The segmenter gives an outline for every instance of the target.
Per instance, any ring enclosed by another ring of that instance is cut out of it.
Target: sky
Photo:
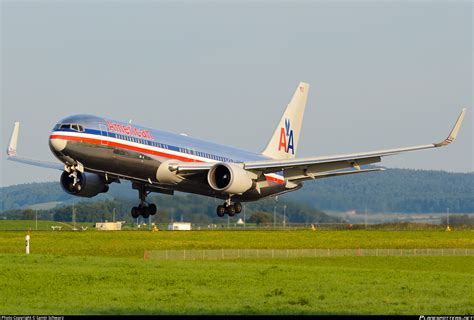
[[[178,133],[258,152],[263,150],[299,82],[304,81],[311,85],[297,153],[297,157],[329,155],[431,143],[446,138],[463,105],[469,109],[457,140],[450,147],[383,158],[381,165],[389,167],[473,172],[473,62],[473,5],[471,1],[347,1],[271,1],[177,2],[142,1],[1,1],[1,155],[0,186],[31,182],[59,180],[60,172],[6,161],[6,151],[14,121],[21,121],[18,154],[43,160],[56,161],[48,147],[49,132],[58,120],[70,114],[89,113]]]

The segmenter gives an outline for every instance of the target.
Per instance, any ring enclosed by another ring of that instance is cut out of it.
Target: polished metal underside
[[[149,190],[157,192],[164,191],[177,191],[191,193],[223,199],[228,198],[228,194],[217,192],[210,187],[207,181],[207,173],[198,173],[187,175],[184,180],[176,184],[162,184],[157,181],[156,173],[160,164],[169,159],[162,157],[156,157],[137,152],[109,146],[105,144],[101,145],[84,142],[68,141],[65,148],[59,152],[51,148],[51,150],[59,160],[66,164],[72,165],[78,162],[84,166],[85,171],[98,174],[102,176],[109,181],[115,181],[123,179],[142,184]],[[288,191],[284,184],[269,183],[268,186],[261,188],[259,192],[253,189],[241,195],[235,195],[231,198],[235,201],[255,201],[270,196],[283,193]]]

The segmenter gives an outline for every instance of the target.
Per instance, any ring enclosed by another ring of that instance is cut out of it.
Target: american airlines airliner
[[[265,149],[260,154],[197,139],[92,115],[73,115],[60,120],[54,127],[49,137],[49,147],[61,163],[55,163],[30,159],[16,155],[19,130],[19,122],[15,123],[7,152],[9,160],[61,170],[60,184],[67,193],[81,197],[92,197],[108,191],[109,184],[127,180],[131,181],[133,189],[138,190],[139,204],[131,209],[132,218],[142,217],[146,218],[157,213],[156,205],[145,200],[152,191],[172,195],[176,191],[192,193],[218,198],[224,201],[216,210],[218,217],[233,216],[241,212],[242,202],[253,201],[300,189],[305,181],[323,178],[384,170],[380,168],[363,168],[362,166],[380,162],[382,157],[394,155],[405,152],[446,146],[456,138],[466,111],[463,109],[448,137],[441,142],[415,146],[359,153],[301,158],[296,158],[296,154],[309,87],[308,83],[300,83],[279,122]]]

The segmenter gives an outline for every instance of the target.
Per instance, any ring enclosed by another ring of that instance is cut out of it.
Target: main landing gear
[[[134,219],[139,218],[137,217],[141,216],[146,219],[147,218],[151,215],[155,215],[157,211],[157,209],[156,205],[152,203],[148,203],[146,200],[147,195],[148,197],[149,192],[146,191],[144,187],[139,187],[141,188],[138,188],[139,193],[140,203],[137,207],[133,207],[131,210],[131,214]]]
[[[242,210],[242,204],[239,202],[232,204],[229,198],[223,205],[221,205],[217,206],[217,208],[216,212],[219,217],[223,217],[226,213],[231,217],[235,215],[235,214],[239,214]]]

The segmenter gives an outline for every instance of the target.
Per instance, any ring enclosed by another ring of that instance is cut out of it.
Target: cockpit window
[[[58,127],[61,129],[72,130],[82,132],[84,132],[84,129],[82,125],[78,124],[62,124]]]
[[[60,123],[59,123],[55,125],[53,129],[53,131],[59,129],[61,125]]]

